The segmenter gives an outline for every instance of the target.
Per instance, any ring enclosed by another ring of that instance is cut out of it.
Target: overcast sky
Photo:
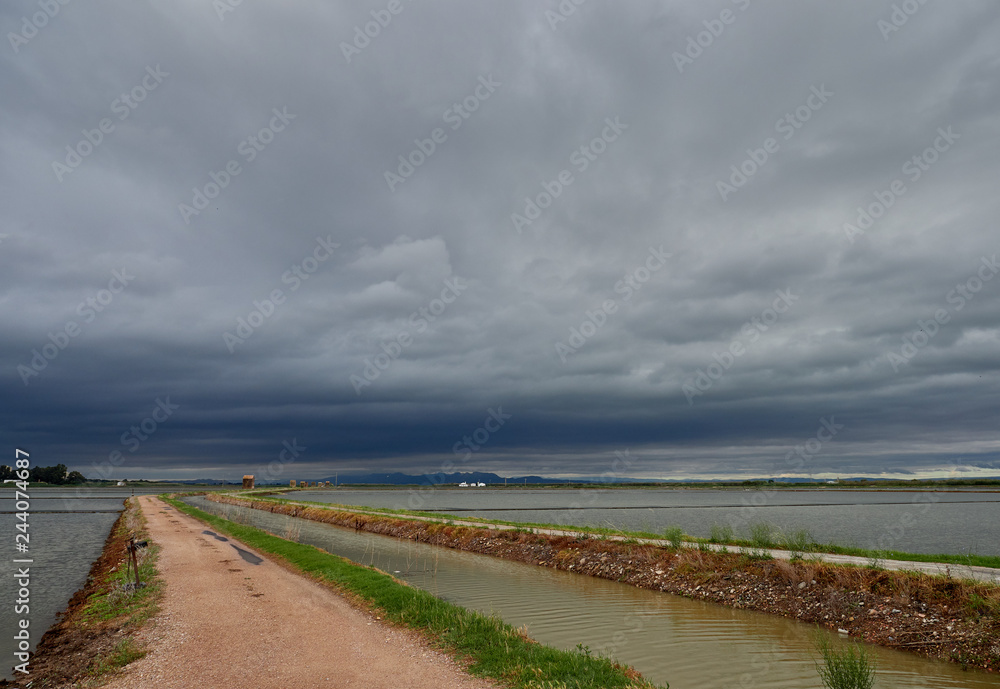
[[[1000,475],[1000,265],[1000,49],[1000,5],[989,0],[942,3],[703,1],[318,2],[238,3],[233,0],[117,3],[19,0],[0,7],[0,319],[3,445],[29,449],[37,465],[62,463],[96,478],[236,477],[247,471],[280,481],[354,471],[459,471],[648,477]]]

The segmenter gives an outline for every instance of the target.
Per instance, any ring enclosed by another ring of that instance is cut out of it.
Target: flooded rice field
[[[817,542],[910,552],[1000,555],[1000,492],[959,491],[785,490],[633,489],[510,489],[425,487],[410,489],[361,489],[311,490],[294,494],[304,500],[351,505],[441,512],[460,517],[478,517],[518,522],[563,524],[662,533],[667,526],[679,526],[690,535],[708,537],[713,525],[730,525],[738,536],[747,537],[750,524],[767,521],[787,533],[805,528]]]
[[[670,683],[672,689],[733,687],[818,688],[822,686],[815,668],[815,634],[824,634],[840,644],[838,637],[816,627],[779,617],[725,607],[584,576],[337,527],[301,519],[217,503],[196,496],[185,501],[209,512],[261,528],[277,535],[313,545],[366,565],[373,565],[439,597],[488,614],[495,613],[514,626],[525,626],[532,637],[554,646],[571,649],[580,645],[631,664],[654,682]],[[877,647],[880,688],[943,687],[1000,687],[1000,676],[962,670],[956,665]]]

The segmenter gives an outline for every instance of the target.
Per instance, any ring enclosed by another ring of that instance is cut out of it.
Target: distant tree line
[[[45,467],[35,466],[30,469],[30,482],[41,482],[58,485],[77,484],[83,483],[87,480],[79,471],[68,472],[67,467],[61,463],[53,466]],[[19,479],[14,469],[7,465],[0,465],[0,480]]]

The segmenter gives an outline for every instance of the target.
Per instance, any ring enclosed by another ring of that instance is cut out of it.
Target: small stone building
[[[296,486],[296,480],[292,479],[290,481],[290,486],[291,488],[295,488]]]
[[[253,489],[255,481],[255,475],[244,475],[243,478],[242,485],[243,489]]]

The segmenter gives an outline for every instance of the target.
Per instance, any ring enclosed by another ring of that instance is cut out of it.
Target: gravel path
[[[144,658],[128,666],[123,674],[105,686],[110,689],[231,688],[243,689],[332,687],[462,689],[488,688],[497,686],[467,675],[448,656],[430,648],[416,633],[388,626],[370,614],[354,608],[334,592],[253,553],[245,544],[208,533],[205,524],[177,512],[152,496],[139,497],[151,538],[162,547],[158,565],[167,585],[161,612],[142,634],[153,650]]]

